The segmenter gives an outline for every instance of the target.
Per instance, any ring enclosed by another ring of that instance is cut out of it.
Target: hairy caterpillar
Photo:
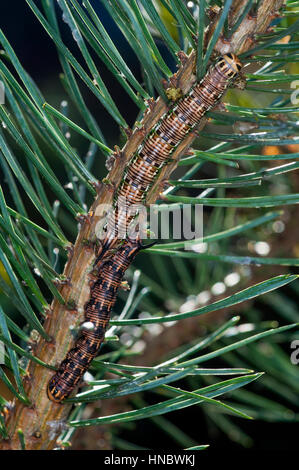
[[[92,330],[83,329],[75,345],[67,354],[65,358],[61,363],[58,370],[48,383],[47,391],[49,399],[58,403],[69,396],[81,379],[93,358],[96,356],[104,339],[105,331],[109,321],[111,311],[115,302],[118,288],[125,272],[141,248],[143,248],[139,240],[129,240],[124,242],[112,258],[104,262],[101,266],[101,275],[92,284],[90,288],[90,297],[85,306],[85,322],[90,322],[94,325]]]
[[[165,115],[161,119],[142,143],[126,168],[123,180],[116,192],[114,199],[113,209],[108,216],[105,234],[97,253],[97,263],[103,259],[107,250],[115,246],[122,237],[120,234],[127,234],[128,226],[137,213],[129,209],[145,201],[148,191],[154,183],[161,169],[171,160],[171,156],[174,151],[187,135],[195,129],[206,112],[215,106],[233,80],[238,74],[242,66],[237,56],[229,53],[220,58],[209,70],[201,82],[197,84]]]

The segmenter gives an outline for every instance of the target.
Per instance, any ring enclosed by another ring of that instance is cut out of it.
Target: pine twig
[[[98,195],[86,217],[81,218],[81,224],[76,242],[70,251],[63,275],[70,280],[68,284],[61,286],[60,292],[65,301],[63,305],[54,299],[43,327],[54,341],[48,342],[40,338],[34,354],[41,360],[54,366],[59,363],[73,344],[73,339],[69,329],[81,322],[84,316],[84,306],[89,296],[89,272],[94,260],[94,251],[86,244],[86,240],[93,240],[96,224],[103,215],[102,205],[112,203],[113,192],[104,183],[99,187]],[[55,447],[58,436],[65,427],[71,405],[61,405],[50,402],[46,394],[46,386],[52,372],[38,364],[31,362],[23,384],[32,406],[26,406],[18,401],[11,410],[6,425],[10,437],[0,443],[0,449],[11,449],[16,450],[21,448],[18,430],[23,429],[23,443],[27,450],[49,450]],[[214,48],[221,53],[230,50],[238,54],[248,51],[256,41],[257,35],[266,33],[271,21],[283,4],[283,0],[263,0],[260,5],[256,18],[246,16],[229,41],[221,37]],[[152,102],[140,126],[135,128],[123,149],[115,154],[117,162],[109,173],[107,180],[117,187],[122,179],[124,168],[131,156],[137,149],[145,136],[167,110],[167,105],[159,97],[156,102]],[[190,134],[173,155],[174,161],[163,170],[149,194],[147,202],[152,204],[159,197],[163,183],[177,166],[179,158],[191,144],[195,136]],[[193,50],[190,55],[185,57],[180,68],[173,78],[184,93],[189,90],[195,79],[194,75],[196,54]],[[230,25],[235,24],[246,1],[234,1],[230,15]],[[220,12],[215,17],[206,34],[206,41],[208,41],[219,19]]]

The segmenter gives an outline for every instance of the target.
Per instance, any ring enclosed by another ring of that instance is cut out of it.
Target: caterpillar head
[[[56,403],[60,403],[64,400],[63,399],[67,398],[68,394],[63,392],[60,388],[59,386],[56,386],[55,375],[50,381],[48,384],[47,388],[47,392],[48,398],[52,401]]]
[[[219,58],[216,65],[220,70],[227,78],[232,79],[239,73],[242,67],[242,63],[240,61],[237,56],[231,53],[229,53]]]

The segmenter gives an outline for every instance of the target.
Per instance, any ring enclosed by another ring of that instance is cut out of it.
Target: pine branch
[[[39,339],[34,354],[41,361],[52,366],[59,363],[73,344],[73,339],[69,333],[70,328],[82,322],[84,306],[89,296],[89,272],[94,260],[94,250],[85,242],[93,240],[96,226],[103,213],[103,205],[112,203],[113,194],[109,185],[102,183],[98,188],[98,194],[88,213],[81,216],[81,225],[75,244],[69,251],[68,259],[62,275],[69,281],[60,287],[60,294],[64,302],[54,299],[43,326],[44,330],[51,340]],[[31,403],[31,407],[18,400],[6,424],[9,439],[1,441],[1,449],[20,449],[25,445],[27,449],[53,449],[70,411],[71,404],[58,405],[49,401],[45,392],[46,385],[51,376],[51,372],[40,364],[31,361],[24,383],[24,390]],[[266,33],[272,20],[284,3],[280,0],[263,0],[260,5],[256,19],[246,15],[228,40],[221,37],[214,45],[213,34],[226,18],[221,12],[215,14],[213,21],[205,36],[205,43],[209,49],[202,64],[206,65],[212,51],[224,52],[231,51],[236,53],[251,54],[257,41],[257,36]],[[132,154],[136,152],[144,137],[155,125],[168,108],[162,97],[152,102],[139,126],[135,127],[129,139],[121,151],[116,150],[114,157],[117,161],[106,179],[117,188],[123,176],[124,169]],[[177,149],[173,155],[174,161],[161,172],[147,199],[148,204],[153,203],[160,197],[164,183],[177,166],[180,158],[192,143],[196,136],[191,134]],[[181,65],[177,73],[169,81],[186,93],[195,81],[195,65],[197,53],[193,50],[188,57],[181,53]],[[108,92],[104,98],[80,67],[81,76],[107,108],[111,105],[116,121],[126,126]],[[246,2],[235,1],[229,14],[229,24],[232,29],[237,23],[244,10]],[[73,64],[73,59],[64,48],[56,34],[51,29],[51,33],[61,52],[66,55]],[[202,400],[202,392],[196,397],[182,395],[181,399],[188,398],[190,403],[196,403]],[[89,68],[95,73],[93,62],[86,56]],[[86,52],[83,39],[80,37],[80,47]],[[245,378],[243,382],[254,380],[256,375]],[[154,73],[149,58],[145,57],[149,62],[149,72]],[[76,159],[69,148],[68,153],[76,164]],[[105,418],[101,418],[90,424],[105,422]],[[219,391],[213,391],[211,396],[217,396]],[[156,410],[149,409],[148,414],[156,413]],[[224,383],[220,387],[229,387],[229,384]],[[77,426],[77,422],[72,420],[71,425]],[[125,418],[131,420],[129,413]],[[32,0],[27,2],[33,7]],[[102,83],[98,75],[98,84]],[[207,119],[203,119],[203,127]],[[66,7],[65,2],[59,2]],[[131,2],[134,7],[137,2]],[[183,23],[185,19],[180,15]],[[132,418],[138,415],[137,411]],[[73,24],[72,17],[69,21]],[[158,90],[162,87],[157,85]],[[176,408],[180,407],[178,402]]]

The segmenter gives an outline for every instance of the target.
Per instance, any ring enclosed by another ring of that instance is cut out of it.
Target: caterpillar
[[[114,196],[113,209],[108,215],[105,234],[96,253],[96,260],[94,264],[100,274],[98,278],[91,286],[89,300],[85,306],[85,322],[90,322],[94,325],[92,331],[83,329],[81,335],[60,365],[56,373],[48,383],[47,391],[49,399],[57,403],[67,398],[79,383],[83,375],[102,344],[112,308],[116,300],[117,291],[126,270],[142,247],[140,240],[119,240],[120,232],[127,234],[127,230],[136,213],[128,210],[135,204],[139,204],[145,201],[149,190],[156,180],[162,168],[172,160],[172,154],[180,143],[195,129],[206,112],[215,106],[231,83],[237,76],[242,66],[238,58],[234,55],[229,53],[219,59],[209,70],[201,82],[192,87],[188,94],[181,99],[177,103],[168,113],[163,116],[142,143],[125,169],[123,179]],[[112,248],[116,249],[116,253],[110,258],[105,257],[106,252]]]
[[[84,374],[88,368],[91,361],[97,354],[104,339],[105,331],[109,321],[111,311],[116,300],[117,292],[125,272],[139,251],[142,247],[140,240],[127,240],[123,244],[117,251],[113,258],[105,261],[101,266],[101,275],[91,284],[90,291],[90,297],[85,306],[85,322],[91,322],[93,326],[91,330],[83,328],[81,334],[77,340],[74,347],[68,352],[65,358],[61,363],[56,373],[50,380],[47,387],[48,398],[54,402],[58,403],[67,398],[79,383]]]
[[[124,177],[114,196],[112,211],[108,215],[104,236],[98,249],[96,263],[105,258],[105,253],[117,244],[121,233],[126,235],[130,223],[137,214],[130,210],[133,205],[145,202],[148,191],[152,186],[162,168],[172,160],[172,154],[180,143],[185,139],[187,135],[195,129],[206,112],[215,106],[231,83],[237,76],[243,66],[236,55],[229,53],[218,59],[216,63],[210,67],[202,81],[194,85],[187,95],[180,99],[177,103],[167,114],[162,117],[143,142],[125,169]]]

